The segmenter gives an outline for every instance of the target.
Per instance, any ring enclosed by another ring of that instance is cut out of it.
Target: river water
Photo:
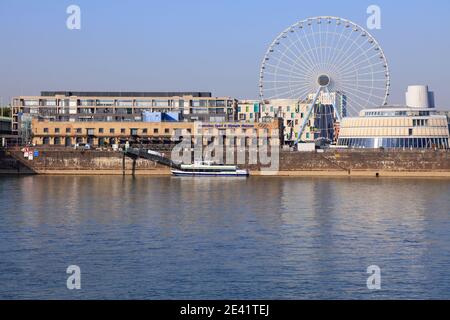
[[[127,177],[38,176],[12,177],[0,176],[0,299],[337,299],[450,298],[450,180],[424,179],[286,178],[223,179],[219,178]],[[81,268],[81,290],[68,290],[66,269],[71,264]],[[379,266],[381,273],[381,290],[368,290],[366,282],[368,277],[367,268],[373,265]]]

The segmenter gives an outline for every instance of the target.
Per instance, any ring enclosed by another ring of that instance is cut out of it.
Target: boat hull
[[[247,177],[249,176],[249,172],[241,170],[242,171],[232,172],[188,172],[176,170],[171,170],[173,176],[198,177]]]

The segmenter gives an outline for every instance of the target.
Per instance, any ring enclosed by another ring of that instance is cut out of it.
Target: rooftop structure
[[[212,97],[211,92],[102,92],[80,91],[42,91],[40,96],[47,97],[57,96],[74,97],[131,97],[181,97],[185,96],[200,97]]]
[[[428,86],[424,85],[415,85],[413,86],[409,86],[407,91],[405,95],[406,97],[406,105],[410,107],[417,108],[435,108],[434,99],[434,93],[428,90]]]

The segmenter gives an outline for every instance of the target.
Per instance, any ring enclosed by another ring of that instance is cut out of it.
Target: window
[[[60,128],[55,128],[55,133],[60,133]]]
[[[113,106],[114,104],[114,100],[97,100],[97,106]]]
[[[150,100],[143,100],[139,101],[140,100],[136,101],[136,106],[144,107],[148,107],[152,105],[152,101]]]
[[[66,133],[71,133],[71,129],[70,128],[66,128]]]
[[[170,105],[170,104],[169,100],[153,100],[153,106],[158,107],[169,107]]]
[[[170,133],[170,131],[167,127],[164,131],[166,134]]]
[[[76,131],[76,133],[80,134],[81,132],[82,134],[82,129],[81,128],[77,128]]]
[[[159,132],[158,128],[154,128],[153,132],[156,134]]]
[[[115,129],[114,128],[110,128],[109,132],[112,134],[116,133],[115,132]]]
[[[133,106],[133,101],[131,100],[118,100],[117,103],[118,106]]]
[[[39,106],[39,100],[24,100],[24,104],[22,105],[27,106]]]
[[[43,131],[44,133],[48,133],[49,131],[49,129],[48,128],[44,128]]]
[[[148,133],[148,129],[144,129],[142,130],[143,134],[147,134]]]
[[[56,100],[52,100],[54,99],[50,100],[42,100],[42,105],[45,106],[55,106],[57,105]]]
[[[80,100],[79,105],[82,106],[95,106],[96,102],[95,100]]]
[[[103,128],[99,128],[99,133],[104,133],[104,129]]]
[[[413,134],[413,129],[409,129],[409,136],[412,136]]]
[[[416,127],[421,127],[428,126],[428,119],[413,119],[413,126]]]
[[[121,132],[120,130],[121,134],[125,134],[125,129],[123,128],[121,128]]]

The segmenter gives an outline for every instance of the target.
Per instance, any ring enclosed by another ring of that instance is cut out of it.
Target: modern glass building
[[[344,118],[341,123],[338,142],[338,146],[345,146],[351,148],[379,148],[418,149],[435,149],[433,148],[445,149],[449,149],[449,130],[447,116],[438,113],[434,108],[401,107],[397,106],[385,106],[381,108],[362,110],[359,117],[353,118]]]

